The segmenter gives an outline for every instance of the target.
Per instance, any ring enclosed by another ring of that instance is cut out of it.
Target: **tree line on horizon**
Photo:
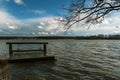
[[[120,39],[120,34],[116,34],[112,35],[114,34],[107,35],[101,34],[99,34],[97,35],[82,36],[0,36],[0,39]]]

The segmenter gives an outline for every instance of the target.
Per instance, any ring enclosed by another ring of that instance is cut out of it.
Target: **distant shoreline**
[[[27,39],[70,39],[83,40],[120,40],[120,38],[118,37],[107,37],[93,36],[36,36],[32,37],[26,36],[0,36],[0,40],[13,39],[19,39],[17,40],[22,39],[22,40]]]

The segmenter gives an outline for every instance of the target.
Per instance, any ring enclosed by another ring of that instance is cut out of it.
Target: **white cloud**
[[[43,22],[39,22],[41,23],[39,24],[44,26],[45,24]]]
[[[26,20],[30,23],[37,23],[35,24],[39,23],[40,24],[36,26],[41,29],[41,28],[45,27],[43,28],[47,31],[53,31],[53,30],[57,31],[55,30],[59,31],[63,31],[62,25],[59,25],[59,21],[58,21],[54,19],[56,17],[43,17],[45,18],[40,18],[30,19]]]
[[[46,11],[42,10],[31,10],[31,12],[32,12],[39,15],[42,14],[46,13]]]
[[[13,16],[6,11],[4,10],[0,10],[0,28],[5,29],[18,29],[19,25],[20,26],[26,25],[18,19]]]
[[[101,23],[105,24],[109,24],[110,20],[109,22],[109,19],[103,19],[105,20]]]
[[[0,10],[0,32],[2,32],[5,30],[2,30],[3,28],[9,31],[10,30],[14,31],[9,34],[15,33],[19,33],[25,35],[27,34],[28,36],[31,32],[32,35],[56,35],[63,34],[65,31],[62,24],[60,24],[58,20],[54,19],[57,17],[52,16],[48,17],[38,18],[25,19],[22,21],[18,19],[4,10]],[[87,29],[88,27],[75,26],[70,28],[70,30],[68,32],[69,35],[73,35],[74,34],[78,35],[83,34],[81,35],[97,34],[101,33],[106,34],[117,33],[115,34],[119,33],[120,35],[120,28],[115,26],[120,26],[119,21],[120,23],[120,16],[115,16],[117,17],[107,18],[106,17],[105,21],[103,21],[103,24],[96,25],[92,25],[89,29]]]
[[[18,28],[17,26],[11,25],[13,26],[8,26],[9,28],[14,30]]]
[[[15,17],[11,15],[7,12],[4,10],[0,10],[0,24],[7,25],[7,26],[11,24],[13,24],[17,22],[18,23],[19,22]]]
[[[46,32],[38,32],[38,34],[43,35],[48,35],[48,33]]]
[[[18,28],[18,27],[9,23],[5,23],[9,29],[13,29],[14,30]]]
[[[0,10],[0,19],[1,17],[0,21],[0,25],[3,25],[1,26],[0,27],[1,28],[7,29],[10,30],[8,29],[14,30],[18,31],[16,30],[22,30],[27,33],[27,31],[33,33],[35,33],[35,36],[37,32],[39,36],[40,34],[43,35],[53,34],[62,32],[63,29],[59,25],[58,20],[57,22],[54,18],[56,17],[50,17],[36,18],[32,19],[34,18],[30,19],[26,19],[22,21],[13,16],[6,11],[4,10]]]
[[[6,11],[2,10],[0,10],[0,23],[6,24],[7,22],[7,24],[11,22],[11,18],[12,19],[14,20],[15,18],[7,13]]]
[[[25,5],[23,6],[27,5],[22,1],[24,0],[14,0],[15,3],[19,5]]]
[[[39,29],[43,29],[43,26],[39,26],[41,25],[37,26]]]

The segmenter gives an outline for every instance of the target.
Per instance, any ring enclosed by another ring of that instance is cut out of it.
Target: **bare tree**
[[[87,23],[95,24],[96,23],[100,23],[105,19],[103,18],[111,12],[120,10],[120,0],[73,0],[68,8],[63,8],[67,11],[67,15],[65,15],[63,20],[61,21],[65,22],[66,29],[68,29],[75,24],[80,22]]]

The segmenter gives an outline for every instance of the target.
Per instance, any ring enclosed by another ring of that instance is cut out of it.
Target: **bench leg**
[[[44,55],[45,57],[47,52],[46,49],[46,44],[44,44]]]
[[[9,44],[9,50],[10,58],[11,58],[13,53],[12,50],[12,44]]]

